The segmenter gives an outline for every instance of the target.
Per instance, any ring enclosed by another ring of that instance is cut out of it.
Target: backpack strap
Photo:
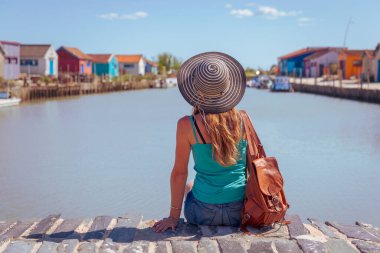
[[[190,118],[191,125],[193,133],[195,139],[197,144],[199,143],[198,140],[196,133],[196,131],[194,125],[194,117],[195,116],[191,115]]]
[[[247,113],[243,110],[242,109],[241,114],[242,116],[244,129],[248,143],[249,155],[255,159],[263,157],[266,157],[266,155],[262,144],[254,128],[251,120]]]

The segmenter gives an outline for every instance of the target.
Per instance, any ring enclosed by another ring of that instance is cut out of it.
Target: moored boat
[[[284,91],[289,92],[293,91],[293,89],[291,83],[289,82],[289,78],[285,76],[278,76],[273,83],[270,88],[271,91]]]
[[[5,107],[17,105],[21,102],[21,99],[19,98],[13,97],[7,92],[0,92],[0,108],[3,107]]]

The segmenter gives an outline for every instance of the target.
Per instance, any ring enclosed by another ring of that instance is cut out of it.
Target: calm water
[[[65,217],[89,217],[103,214],[120,215],[127,213],[142,213],[145,218],[158,218],[167,215],[170,202],[169,187],[169,176],[173,165],[176,121],[182,116],[190,113],[191,109],[181,97],[178,90],[174,88],[166,90],[150,90],[87,96],[77,98],[28,104],[0,110],[0,219],[42,217],[51,213],[61,213]],[[247,110],[251,116],[268,154],[277,156],[285,181],[285,190],[291,206],[291,212],[300,214],[303,218],[310,217],[349,223],[358,220],[380,225],[380,106],[376,105],[305,94],[274,94],[269,92],[249,89],[239,107]],[[189,166],[189,179],[194,177],[192,161]]]

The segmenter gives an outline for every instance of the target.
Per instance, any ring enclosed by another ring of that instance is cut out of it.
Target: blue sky
[[[321,0],[316,1],[284,0],[253,1],[245,0],[193,0],[189,1],[169,0],[23,0],[0,0],[0,40],[11,40],[23,43],[51,43],[57,48],[62,45],[77,47],[87,53],[114,53],[129,54],[142,53],[151,59],[161,52],[165,51],[170,52],[184,60],[195,54],[206,51],[220,51],[228,53],[240,61],[244,67],[267,67],[276,62],[277,57],[300,48],[310,46],[342,46],[345,31],[350,15],[354,23],[350,27],[346,45],[350,48],[358,49],[365,48],[374,48],[380,40],[380,0],[345,1]]]

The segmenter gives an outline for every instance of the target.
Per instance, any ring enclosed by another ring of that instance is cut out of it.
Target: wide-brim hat
[[[177,74],[177,80],[179,89],[182,95],[188,103],[206,113],[210,113],[214,114],[228,111],[235,107],[241,100],[245,92],[246,84],[246,77],[245,72],[241,64],[231,56],[220,52],[206,52],[194,56],[183,63]]]

